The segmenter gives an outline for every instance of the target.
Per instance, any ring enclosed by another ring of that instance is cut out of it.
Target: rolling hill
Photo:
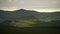
[[[1,30],[0,34],[56,34],[60,33],[60,27],[59,29],[60,25],[60,12],[46,13],[41,13],[33,10],[29,10],[21,9],[20,10],[12,11],[6,11],[0,10],[0,32]]]
[[[27,26],[28,23],[29,25],[36,26],[38,25],[38,26],[45,26],[46,25],[46,26],[57,26],[57,25],[60,26],[60,25],[57,24],[60,24],[59,22],[60,22],[59,20],[60,20],[60,12],[52,12],[52,13],[41,13],[33,10],[25,10],[25,9],[16,10],[16,11],[3,11],[3,10],[0,10],[0,23],[1,25],[7,25],[7,26],[9,25],[9,26],[11,26],[11,24],[15,26],[21,26],[22,23],[22,26],[25,26],[26,25]],[[56,23],[52,21],[59,21],[58,23],[57,22]],[[18,25],[17,25],[18,22]],[[25,21],[27,21],[25,22]],[[28,22],[26,23],[26,22]],[[36,24],[38,24],[36,25]],[[24,22],[23,22],[24,21]],[[50,23],[51,22],[51,23]],[[52,22],[53,22],[53,23]],[[23,25],[24,24],[24,25]]]

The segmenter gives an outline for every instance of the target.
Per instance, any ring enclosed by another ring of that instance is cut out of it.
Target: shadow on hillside
[[[3,34],[58,34],[60,31],[60,29],[55,27],[19,27],[21,28],[13,27],[0,27],[0,32],[1,30],[0,34],[2,33]]]
[[[48,27],[38,27],[40,26],[36,27],[20,27],[8,26],[0,26],[0,32],[1,30],[0,34],[2,33],[3,34],[56,34],[60,33],[60,29],[59,26],[55,26],[54,28],[54,26]],[[56,23],[59,22],[60,24],[60,21],[51,21]],[[10,21],[9,20],[9,22],[10,22]]]

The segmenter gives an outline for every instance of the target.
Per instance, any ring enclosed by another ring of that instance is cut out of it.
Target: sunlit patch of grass
[[[30,20],[24,20],[16,21],[13,23],[12,24],[13,26],[22,27],[31,27],[32,24],[36,24],[41,22],[44,23],[52,23],[52,19],[45,19],[38,21],[33,20],[29,19]]]
[[[14,26],[23,27],[27,27],[31,25],[32,24],[36,24],[36,22],[32,20],[23,20],[15,22],[15,24],[13,24]]]

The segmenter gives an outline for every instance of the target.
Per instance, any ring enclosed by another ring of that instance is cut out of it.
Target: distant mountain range
[[[37,20],[37,21],[40,21],[40,20],[60,20],[60,12],[52,12],[52,13],[41,13],[33,10],[25,10],[25,9],[16,10],[16,11],[3,11],[3,10],[0,10],[0,24],[3,24],[4,25],[5,24],[5,25],[9,25],[10,23],[9,22],[11,22],[11,21],[19,21],[19,20],[29,20],[29,19],[32,19],[32,20]],[[41,24],[41,25],[43,25]],[[8,21],[7,20],[8,20]],[[6,22],[7,21],[7,22]],[[46,24],[46,23],[45,23]],[[40,25],[40,24],[39,25]]]
[[[28,18],[26,17],[31,18],[44,19],[48,19],[46,18],[55,19],[60,19],[60,12],[47,13],[42,13],[35,11],[31,10],[27,10],[22,9],[18,10],[17,10],[13,12],[11,11],[6,11],[0,10],[0,18],[5,19],[9,19],[7,20],[12,19],[13,20],[17,19]]]

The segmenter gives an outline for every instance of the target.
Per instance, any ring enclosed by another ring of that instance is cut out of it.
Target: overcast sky
[[[56,9],[60,9],[60,0],[0,0],[0,9],[11,9],[9,10],[16,9],[22,9],[20,8],[29,9],[38,9],[38,10],[42,8],[45,9],[45,8],[50,9],[48,8]]]

